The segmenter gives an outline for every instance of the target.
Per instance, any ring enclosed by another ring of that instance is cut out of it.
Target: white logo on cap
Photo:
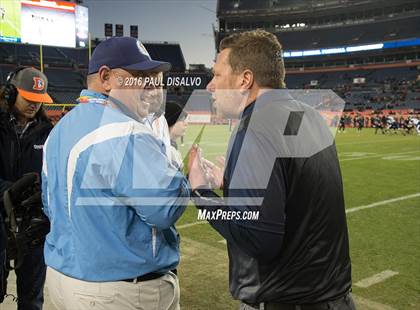
[[[150,56],[148,52],[144,46],[140,41],[137,41],[137,46],[140,52],[143,54],[147,55],[149,58]]]

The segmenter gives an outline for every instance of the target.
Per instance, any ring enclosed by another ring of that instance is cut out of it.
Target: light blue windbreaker
[[[185,209],[190,193],[188,181],[179,171],[168,162],[163,143],[157,139],[148,127],[125,114],[119,109],[105,104],[107,96],[90,91],[84,90],[81,94],[81,103],[69,112],[54,128],[45,143],[42,178],[42,195],[44,211],[51,221],[51,230],[46,238],[44,254],[46,265],[68,276],[87,281],[116,281],[135,277],[152,272],[165,272],[175,268],[179,261],[179,241],[174,225]]]

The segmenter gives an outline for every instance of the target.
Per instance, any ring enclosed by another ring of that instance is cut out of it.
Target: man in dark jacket
[[[0,122],[0,209],[4,219],[5,212],[2,200],[5,191],[11,188],[13,184],[25,174],[34,172],[40,175],[42,168],[42,154],[43,146],[52,128],[51,124],[47,118],[42,108],[42,103],[53,103],[47,92],[47,78],[43,73],[34,68],[19,68],[8,76],[7,82],[0,95],[1,105]],[[42,309],[43,301],[43,291],[46,269],[43,256],[43,244],[33,249],[25,255],[21,266],[15,270],[17,278],[18,309],[27,310],[37,310]],[[8,275],[7,270],[3,276],[3,281]]]
[[[294,99],[284,85],[284,67],[281,55],[281,45],[273,34],[260,30],[231,35],[222,40],[220,46],[221,51],[214,67],[214,77],[207,87],[213,95],[218,112],[230,118],[239,117],[239,123],[231,137],[228,149],[227,165],[224,171],[200,157],[200,149],[190,164],[189,178],[199,212],[228,242],[230,291],[234,298],[241,301],[241,309],[289,310],[319,310],[324,309],[347,310],[355,309],[351,296],[351,268],[341,175],[333,138],[320,113],[311,107]],[[208,188],[208,181],[223,187],[224,200]]]

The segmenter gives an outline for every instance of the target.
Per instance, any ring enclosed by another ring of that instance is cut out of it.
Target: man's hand
[[[219,156],[216,160],[218,164],[218,165],[215,164],[208,160],[204,159],[203,160],[203,166],[207,173],[209,181],[212,187],[213,188],[218,189],[222,189],[223,187],[223,181],[225,165],[225,159],[223,156]]]
[[[188,164],[189,170],[189,181],[191,185],[192,190],[194,190],[198,187],[203,186],[209,187],[209,182],[203,164],[203,159],[201,154],[201,150],[198,145],[194,145],[191,149],[189,155],[189,160]]]

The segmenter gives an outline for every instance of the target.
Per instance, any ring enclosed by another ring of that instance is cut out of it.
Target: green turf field
[[[336,139],[344,182],[345,197],[350,237],[350,246],[353,269],[353,292],[359,309],[420,309],[420,136],[384,135],[375,135],[372,129],[366,129],[360,134],[351,128],[344,133],[337,134]],[[179,270],[181,285],[181,301],[183,309],[237,309],[238,302],[231,300],[228,288],[228,275],[226,246],[221,237],[204,222],[197,225],[197,216],[195,207],[189,206],[177,225],[182,238],[181,247],[181,264]],[[211,159],[218,155],[224,155],[229,134],[227,126],[206,126],[201,145],[204,150],[204,156]],[[356,286],[359,281],[383,272],[395,275],[364,288]],[[202,126],[190,126],[187,132],[185,146],[181,150],[185,152],[189,143],[193,141]]]
[[[0,9],[1,7],[0,16],[0,36],[20,38],[20,23],[21,22],[20,15],[20,1],[14,0],[0,0]]]

